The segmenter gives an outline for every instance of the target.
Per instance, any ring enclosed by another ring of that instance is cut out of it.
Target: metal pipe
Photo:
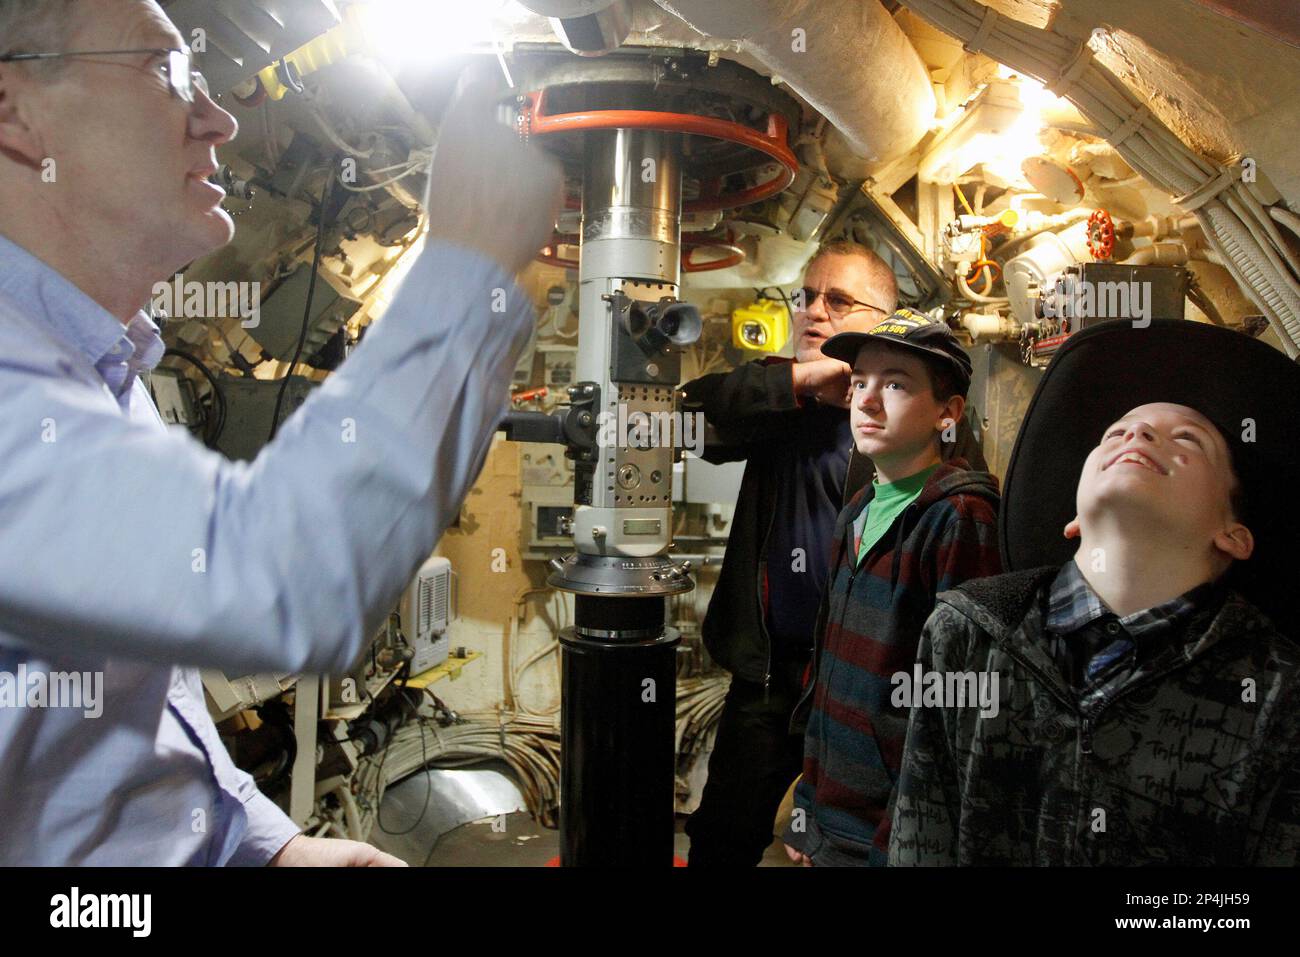
[[[672,413],[674,386],[623,387],[610,369],[617,331],[611,326],[609,296],[635,282],[640,290],[633,298],[651,301],[677,293],[681,270],[680,222],[681,200],[680,138],[676,135],[634,128],[586,133],[580,282],[578,380],[600,384],[601,412],[617,423],[620,415]],[[672,447],[663,445],[647,450],[622,447],[604,449],[594,471],[590,500],[575,510],[575,539],[579,552],[596,555],[616,554],[639,557],[663,554],[670,539]],[[614,509],[622,519],[643,519],[660,522],[660,534],[630,540],[615,533],[603,537],[596,531],[622,528],[607,510]],[[607,480],[616,470],[633,465],[638,477],[635,489]]]
[[[672,864],[674,802],[677,632],[665,626],[665,596],[689,589],[688,566],[674,566],[665,556],[671,539],[673,440],[631,446],[620,439],[576,461],[574,536],[578,554],[554,565],[550,583],[575,592],[575,626],[561,631],[561,863],[566,866],[668,866]],[[673,412],[681,356],[658,345],[632,318],[668,321],[680,282],[681,148],[679,135],[644,129],[588,130],[585,140],[580,273],[578,380],[600,402],[590,410],[625,422],[629,416]]]

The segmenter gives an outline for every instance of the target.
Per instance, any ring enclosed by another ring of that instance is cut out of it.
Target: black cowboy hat
[[[1300,541],[1300,512],[1295,501],[1300,470],[1300,367],[1270,346],[1229,329],[1182,320],[1157,319],[1140,328],[1127,321],[1104,322],[1070,336],[1051,361],[1029,405],[1008,465],[999,520],[1002,557],[1007,571],[1062,564],[1074,555],[1079,541],[1064,539],[1062,529],[1076,515],[1076,490],[1086,457],[1099,444],[1104,429],[1135,407],[1156,402],[1180,404],[1198,411],[1218,427],[1232,452],[1234,468],[1245,492],[1246,514],[1240,517],[1255,537],[1255,551],[1248,561],[1235,563],[1228,580],[1289,635],[1299,634],[1300,614],[1295,595],[1300,578],[1293,564]]]

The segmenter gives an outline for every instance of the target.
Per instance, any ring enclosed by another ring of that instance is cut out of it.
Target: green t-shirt
[[[856,563],[861,563],[867,552],[884,536],[895,520],[920,494],[929,478],[942,463],[937,463],[918,473],[891,483],[884,484],[874,483],[874,495],[868,507]]]

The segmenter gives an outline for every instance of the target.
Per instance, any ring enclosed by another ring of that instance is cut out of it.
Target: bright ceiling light
[[[360,6],[361,21],[371,48],[377,56],[396,65],[415,64],[454,54],[494,51],[496,47],[492,26],[492,17],[502,5],[501,0],[370,0]]]
[[[1040,136],[1045,127],[1044,114],[1067,105],[1038,82],[1001,66],[996,77],[968,104],[957,120],[940,134],[920,162],[918,172],[923,181],[952,183],[980,163],[986,171],[1005,182],[1028,187],[1020,168],[1024,159],[1044,152]]]
[[[1046,89],[1041,82],[1025,75],[1003,64],[999,64],[997,75],[1004,79],[1013,80],[1018,88],[1020,99],[1027,113],[1038,116],[1050,111],[1070,108],[1069,102]]]

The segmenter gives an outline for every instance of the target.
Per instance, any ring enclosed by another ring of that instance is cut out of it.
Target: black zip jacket
[[[792,446],[812,440],[809,425],[825,413],[825,407],[812,402],[801,403],[793,391],[793,362],[788,358],[769,357],[742,365],[730,372],[705,375],[684,385],[684,410],[703,412],[707,425],[703,459],[712,463],[746,460],[725,555],[702,628],[704,643],[713,659],[739,679],[767,685],[771,679],[771,640],[767,630],[761,596],[769,538],[776,515],[777,492],[773,462]],[[958,426],[956,443],[944,446],[943,459],[965,458],[973,470],[986,471],[986,463],[965,417]],[[842,500],[845,505],[875,474],[870,459],[852,450],[846,471]],[[829,556],[809,556],[809,560],[829,561]]]

